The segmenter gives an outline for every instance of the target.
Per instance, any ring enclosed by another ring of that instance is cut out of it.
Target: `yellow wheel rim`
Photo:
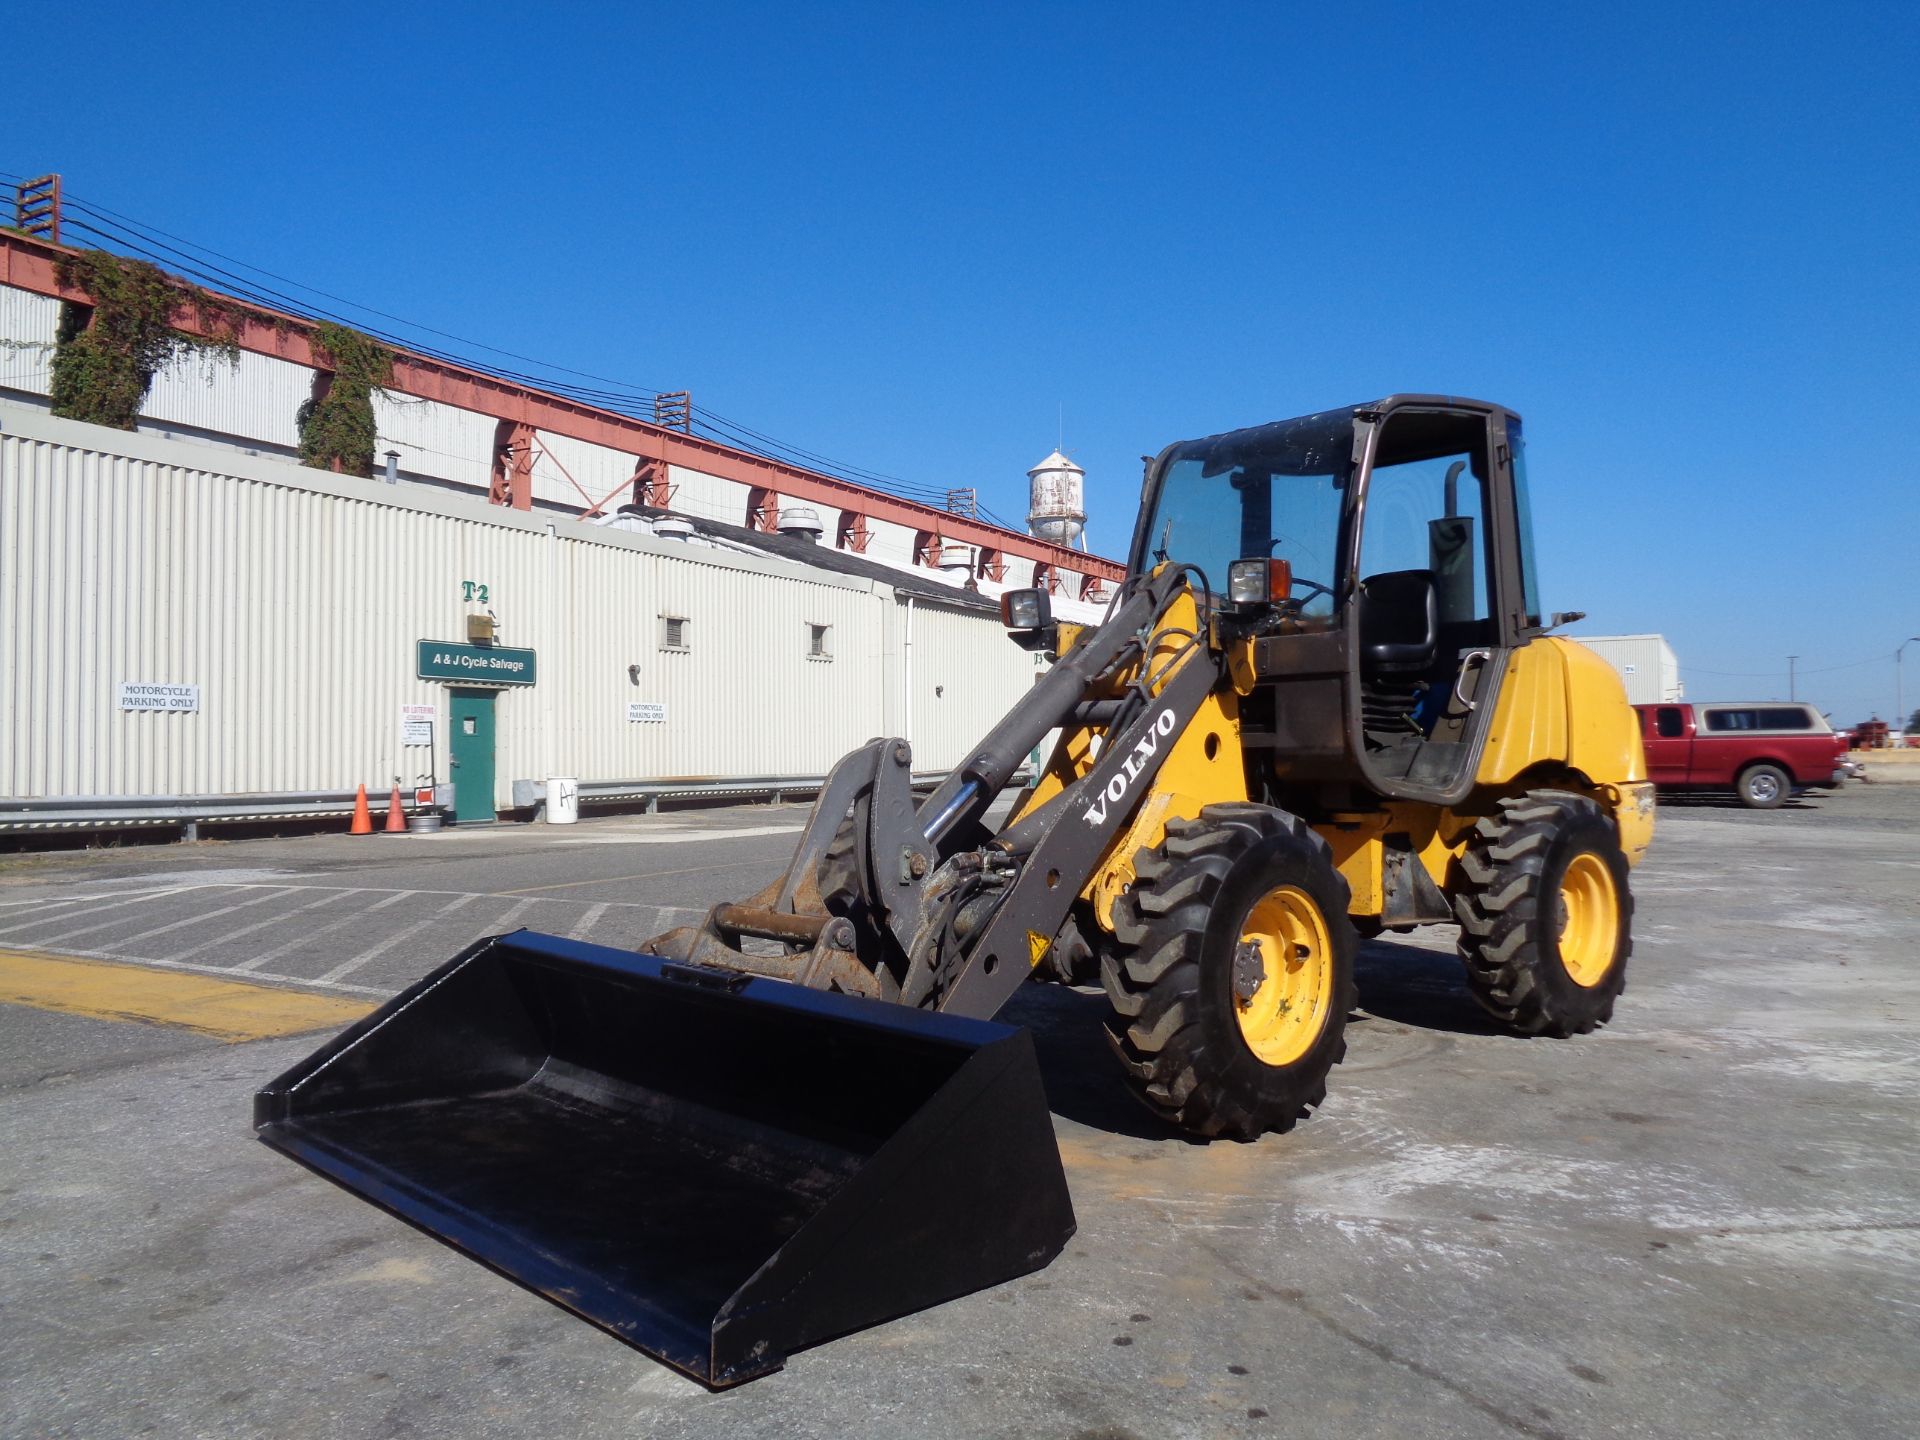
[[[1244,921],[1236,952],[1233,1003],[1242,1038],[1256,1057],[1270,1067],[1293,1064],[1309,1052],[1324,1030],[1333,992],[1333,952],[1330,932],[1318,905],[1301,889],[1284,885],[1267,893],[1255,904]]]
[[[1612,965],[1618,945],[1620,926],[1619,900],[1613,872],[1598,854],[1582,853],[1573,858],[1561,880],[1559,896],[1559,954],[1565,970],[1577,984],[1588,988],[1599,984]]]

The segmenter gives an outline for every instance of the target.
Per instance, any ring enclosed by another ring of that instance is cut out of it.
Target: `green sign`
[[[484,686],[533,685],[536,679],[536,656],[533,650],[421,640],[417,644],[417,674],[420,678],[455,681]]]

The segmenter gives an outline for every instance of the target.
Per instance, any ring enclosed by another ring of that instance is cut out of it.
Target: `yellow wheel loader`
[[[1097,627],[1056,622],[1042,590],[1004,594],[1002,619],[1052,667],[927,799],[914,795],[907,742],[879,738],[844,759],[826,782],[787,871],[763,890],[633,954],[524,932],[482,941],[260,1092],[255,1123],[268,1143],[714,1387],[776,1370],[791,1350],[1045,1266],[1075,1224],[1029,1037],[992,1019],[1029,978],[1102,984],[1119,1078],[1173,1128],[1241,1141],[1289,1128],[1323,1101],[1352,1005],[1358,935],[1457,923],[1468,987],[1490,1014],[1522,1035],[1573,1036],[1609,1020],[1631,952],[1628,870],[1649,845],[1654,813],[1635,718],[1611,669],[1544,623],[1538,605],[1519,417],[1501,407],[1455,397],[1404,395],[1170,446],[1148,465],[1127,577]],[[988,818],[1031,750],[1058,732],[1043,773],[1002,822]]]

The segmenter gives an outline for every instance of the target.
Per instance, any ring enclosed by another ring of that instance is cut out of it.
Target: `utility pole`
[[[1787,657],[1789,664],[1790,700],[1797,700],[1795,673],[1795,664],[1798,655],[1790,655]]]
[[[1908,727],[1907,723],[1909,718],[1904,708],[1904,695],[1902,679],[1902,661],[1905,648],[1908,644],[1920,642],[1920,636],[1913,636],[1902,642],[1895,652],[1896,666],[1896,707],[1894,720],[1898,726],[1904,741]]]

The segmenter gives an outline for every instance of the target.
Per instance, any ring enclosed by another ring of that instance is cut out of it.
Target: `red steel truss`
[[[813,502],[845,511],[835,542],[859,551],[874,521],[886,521],[916,532],[935,530],[948,542],[974,545],[1004,560],[1017,556],[1044,568],[1052,585],[1062,570],[1118,581],[1125,567],[1106,559],[735,448],[717,442],[505,380],[468,367],[402,350],[396,352],[389,390],[493,417],[499,424],[496,461],[488,493],[498,502],[524,509],[532,505],[528,450],[517,444],[530,429],[566,436],[631,455],[650,495],[665,491],[670,465],[699,471],[787,500]],[[92,298],[78,288],[61,285],[55,272],[59,258],[79,252],[13,232],[0,231],[0,284],[86,305]],[[311,320],[232,300],[243,316],[236,339],[241,349],[321,370],[328,368],[315,354]],[[188,333],[206,333],[194,309],[184,306],[173,315],[173,325]]]

